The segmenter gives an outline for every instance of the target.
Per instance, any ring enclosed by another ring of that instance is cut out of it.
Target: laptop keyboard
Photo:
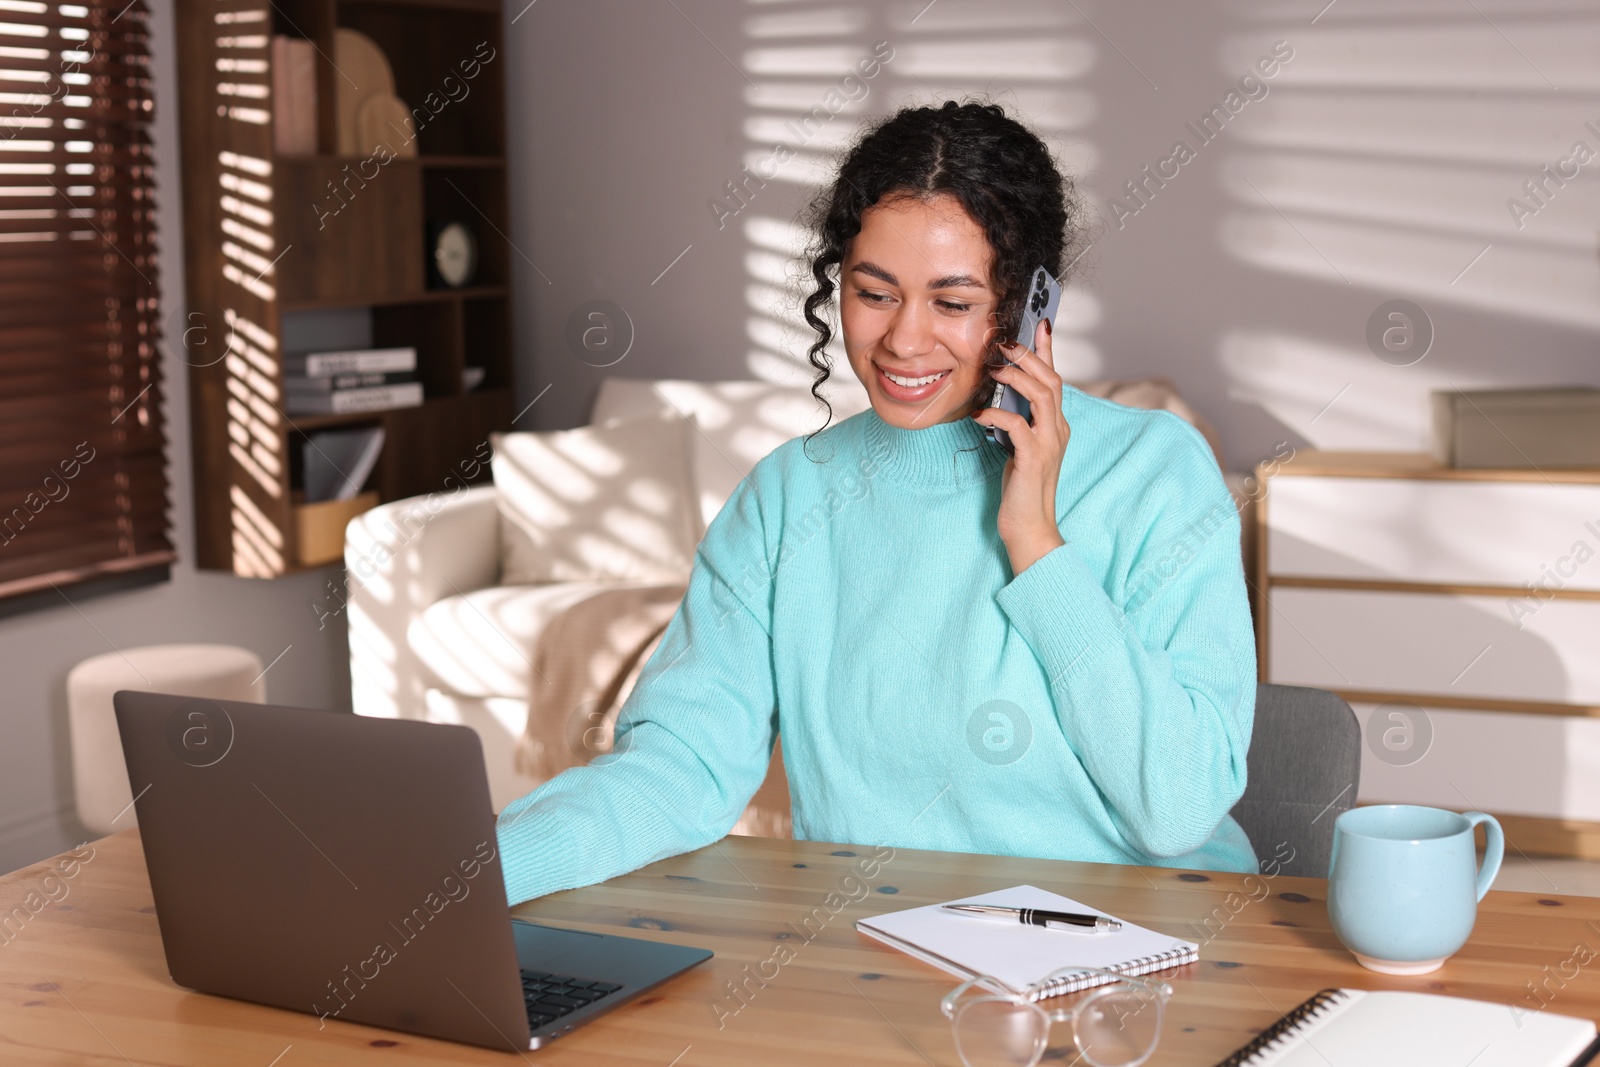
[[[521,975],[530,1026],[536,1029],[621,989],[621,985],[532,970],[522,970]]]

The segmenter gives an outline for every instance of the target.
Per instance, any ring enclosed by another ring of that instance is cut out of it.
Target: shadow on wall
[[[816,337],[799,312],[811,282],[800,257],[808,237],[792,219],[771,213],[808,198],[830,178],[837,154],[851,142],[862,119],[907,104],[929,104],[982,92],[1011,108],[1050,144],[1060,166],[1075,174],[1094,164],[1093,148],[1077,138],[1098,110],[1086,80],[1097,59],[1097,35],[1070,5],[1041,3],[979,4],[954,0],[928,5],[872,5],[868,8],[774,12],[757,0],[749,0],[740,67],[745,75],[744,166],[707,205],[723,227],[739,227],[744,243],[747,367],[753,377],[791,385],[807,385],[814,374],[805,352]],[[1069,379],[1094,378],[1102,368],[1099,354],[1086,335],[1098,322],[1099,304],[1089,293],[1075,287],[1068,292],[1055,334],[1056,366]],[[864,394],[844,358],[834,313],[835,335],[825,354],[849,387]]]
[[[1234,8],[1239,32],[1223,46],[1221,64],[1230,71],[1244,62],[1262,34],[1288,36],[1297,50],[1264,100],[1230,133],[1218,173],[1226,208],[1215,231],[1223,255],[1270,275],[1245,324],[1224,324],[1217,351],[1234,399],[1259,405],[1294,432],[1320,448],[1425,450],[1430,390],[1535,382],[1600,381],[1600,363],[1580,354],[1600,331],[1600,267],[1594,249],[1600,199],[1600,10],[1580,2],[1450,4],[1345,2],[1307,25],[1301,5],[1250,2]],[[1363,321],[1347,321],[1346,309],[1359,306],[1362,317],[1395,297],[1419,306],[1414,346],[1398,352],[1363,342]]]

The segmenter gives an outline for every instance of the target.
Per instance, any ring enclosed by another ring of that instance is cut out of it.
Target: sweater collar
[[[865,445],[868,457],[876,461],[877,469],[893,481],[925,489],[967,489],[999,477],[1007,458],[1005,452],[987,439],[982,426],[969,417],[913,429],[904,429],[887,423],[870,407],[863,413]]]

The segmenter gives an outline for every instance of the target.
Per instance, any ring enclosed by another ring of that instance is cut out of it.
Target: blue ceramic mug
[[[1414,975],[1432,972],[1466,943],[1475,923],[1477,905],[1492,884],[1503,859],[1503,830],[1492,816],[1478,812],[1461,813],[1404,804],[1354,808],[1336,819],[1329,879],[1328,906],[1334,932],[1364,967],[1386,974]],[[1477,867],[1474,832],[1479,823],[1486,826],[1487,846],[1481,869]]]

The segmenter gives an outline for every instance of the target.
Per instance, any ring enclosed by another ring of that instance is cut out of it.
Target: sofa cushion
[[[708,527],[743,477],[764,457],[784,442],[822,428],[828,412],[810,395],[808,384],[797,377],[796,385],[751,380],[700,381],[606,377],[602,382],[591,414],[594,421],[672,411],[695,420],[691,447],[693,479],[698,489],[702,528]],[[839,367],[823,391],[834,411],[830,426],[869,408],[867,393],[847,367]]]
[[[602,590],[617,588],[615,583],[574,582],[537,585],[511,585],[495,586],[441,599],[427,608],[408,626],[407,645],[421,668],[426,685],[453,694],[474,697],[512,697],[527,701],[532,670],[530,652],[544,625],[567,608]]]
[[[687,581],[702,530],[690,468],[691,421],[671,411],[555,432],[492,434],[492,472],[498,495],[502,584],[606,580],[663,582]]]

